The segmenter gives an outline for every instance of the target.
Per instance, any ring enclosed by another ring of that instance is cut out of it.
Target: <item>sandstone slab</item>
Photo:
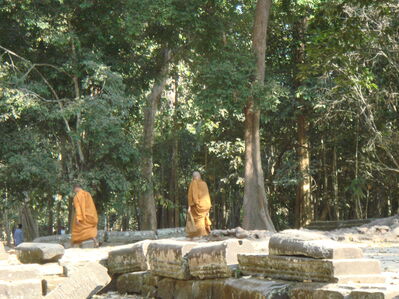
[[[202,279],[231,277],[238,264],[237,254],[242,253],[249,253],[255,251],[251,241],[247,240],[230,239],[225,241],[208,243],[199,245],[193,248],[187,255],[190,273],[194,277]]]
[[[74,299],[89,298],[98,292],[110,282],[110,278],[107,273],[107,269],[98,263],[91,262],[87,263],[77,264],[69,266],[67,270],[68,276],[65,280],[45,297],[49,299],[58,299],[63,298]]]
[[[97,245],[95,241],[91,239],[92,240],[87,240],[82,242],[79,244],[79,248],[86,249],[92,249],[97,247]]]
[[[27,279],[29,280],[24,280],[6,281],[0,280],[0,298],[25,299],[29,298],[30,299],[37,299],[42,298],[42,281],[39,279]]]
[[[335,260],[319,259],[315,259],[304,257],[275,256],[264,254],[240,254],[238,257],[241,271],[245,274],[254,275],[259,275],[276,279],[300,281],[309,280],[309,281],[330,282],[355,283],[384,283],[385,277],[381,275],[381,269],[379,260],[367,259],[339,259]]]
[[[64,247],[58,244],[42,243],[22,243],[16,247],[16,253],[18,258],[21,263],[39,263],[39,264],[58,261],[64,254]]]
[[[147,240],[133,244],[122,246],[116,249],[109,252],[107,264],[108,269],[111,274],[116,274],[132,272],[139,271],[145,271],[149,268],[147,260],[147,249],[151,241]]]
[[[374,285],[376,286],[358,285],[353,284],[351,285],[331,284],[309,283],[295,284],[290,288],[289,293],[290,298],[295,298],[318,299],[324,298],[333,299],[391,299],[399,297],[399,287],[397,286],[382,284]]]
[[[38,265],[3,265],[1,266],[0,267],[0,281],[17,281],[21,280],[38,279],[41,277],[41,273],[39,270],[40,266]]]
[[[189,279],[190,277],[188,264],[186,254],[199,243],[182,241],[166,240],[162,241],[153,242],[149,244],[147,253],[150,267],[150,271],[155,275],[174,278],[179,279]]]
[[[131,294],[140,294],[147,298],[151,298],[156,296],[157,288],[159,277],[153,275],[148,271],[141,271],[139,272],[135,272],[122,274],[117,278],[116,287],[119,293],[124,294],[128,293]]]
[[[109,231],[111,232],[106,232],[105,237],[105,242],[109,243],[118,244],[127,244],[145,240],[151,240],[156,239],[156,235],[155,231],[127,231],[123,232],[115,231]]]
[[[184,227],[176,227],[178,228],[173,228],[157,229],[156,232],[157,239],[162,239],[173,238],[184,237],[186,236],[185,229]]]
[[[197,299],[209,298],[226,299],[236,298],[243,299],[289,299],[288,294],[288,288],[291,283],[269,281],[251,278],[230,279],[186,280],[175,280],[167,278],[159,280],[157,298],[166,299],[188,299],[186,298]]]
[[[346,259],[363,258],[363,251],[358,247],[354,245],[341,243],[321,237],[323,239],[320,239],[320,234],[291,230],[285,232],[279,233],[272,236],[269,241],[269,253],[272,255],[295,256],[304,256],[321,259]]]
[[[65,234],[63,235],[58,235],[44,236],[36,238],[32,241],[35,243],[50,243],[59,244],[63,246],[65,247],[63,248],[70,248],[71,246],[71,235],[69,234]]]

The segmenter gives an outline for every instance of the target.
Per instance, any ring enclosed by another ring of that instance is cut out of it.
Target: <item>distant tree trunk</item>
[[[53,234],[54,215],[54,210],[53,208],[54,204],[54,200],[52,195],[49,195],[48,202],[48,221],[47,225],[48,229],[48,234],[51,235]]]
[[[59,194],[57,198],[58,198],[56,208],[56,222],[57,234],[59,234],[62,226],[61,219],[61,204],[62,196],[61,199]]]
[[[13,232],[10,230],[12,230],[11,228],[9,219],[8,214],[9,213],[8,206],[8,194],[7,189],[6,189],[3,194],[4,203],[3,216],[4,223],[6,236],[6,244],[9,248],[11,245],[11,236]]]
[[[331,218],[331,210],[332,210],[330,198],[328,190],[328,182],[327,161],[327,156],[325,143],[323,139],[321,139],[322,163],[323,175],[322,196],[322,209],[320,217],[319,216],[320,220],[327,220],[327,218]]]
[[[180,206],[178,194],[178,179],[177,181],[178,173],[178,148],[179,144],[178,123],[178,107],[179,103],[178,102],[179,98],[178,91],[178,76],[174,80],[174,103],[173,126],[174,130],[172,140],[171,166],[170,180],[169,185],[169,193],[170,199],[173,203],[173,207],[170,212],[171,212],[171,225],[175,227],[179,227],[179,208]]]
[[[24,241],[31,241],[38,237],[39,237],[39,233],[38,226],[36,219],[33,217],[31,209],[29,205],[30,200],[28,195],[27,192],[24,192],[25,196],[25,201],[22,205],[19,212],[20,223],[22,224],[24,233]]]
[[[74,216],[75,214],[75,210],[73,206],[73,198],[68,197],[68,232],[71,233],[72,229],[72,225]]]
[[[245,109],[245,179],[243,211],[243,227],[246,229],[266,229],[275,231],[269,212],[265,189],[264,175],[261,162],[260,141],[259,127],[260,123],[260,113],[258,105],[252,97],[247,102]],[[272,0],[258,0],[256,7],[252,43],[256,58],[256,63],[255,84],[263,86],[265,77],[265,57],[267,29]]]
[[[314,208],[312,204],[311,191],[310,162],[308,130],[308,120],[306,104],[301,96],[297,99],[299,107],[297,118],[297,140],[298,144],[297,149],[299,178],[297,188],[295,204],[295,227],[299,228],[309,224],[314,217]],[[294,82],[294,95],[298,94],[298,90],[302,84],[302,83],[299,77],[299,65],[303,64],[305,59],[305,34],[307,21],[305,17],[301,17],[299,21],[293,25],[293,33],[294,39],[297,43],[293,50],[295,67],[293,82]]]
[[[359,161],[359,131],[358,133],[359,127],[359,120],[357,121],[356,130],[356,137],[355,156],[355,176],[356,184],[358,184],[359,163],[358,161]],[[362,219],[363,217],[362,208],[360,198],[361,197],[356,194],[354,195],[355,205],[355,215],[356,219]]]
[[[335,220],[340,220],[339,199],[338,173],[337,160],[337,147],[338,146],[334,145],[333,152],[332,171],[332,182],[334,199],[333,202],[334,202]]]
[[[164,61],[158,77],[154,83],[151,91],[146,100],[146,106],[144,112],[144,126],[142,160],[141,174],[144,186],[144,190],[139,198],[140,229],[145,230],[154,230],[157,228],[156,207],[154,198],[153,181],[153,152],[154,134],[155,116],[157,112],[158,104],[166,83],[169,70],[170,50],[165,48],[164,53]]]

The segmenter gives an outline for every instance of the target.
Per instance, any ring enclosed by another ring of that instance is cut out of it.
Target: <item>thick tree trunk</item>
[[[144,190],[139,198],[140,230],[154,230],[157,228],[156,207],[154,198],[153,181],[153,153],[154,133],[155,117],[157,112],[158,104],[165,86],[169,70],[170,50],[165,50],[163,66],[162,67],[158,77],[154,83],[151,91],[146,100],[146,106],[144,112],[144,124],[142,160],[141,174],[144,186],[143,185]]]
[[[243,211],[243,227],[246,229],[266,229],[275,231],[269,212],[265,189],[264,175],[261,162],[260,141],[259,127],[260,123],[260,111],[253,99],[249,99],[245,109],[245,181]],[[256,58],[256,67],[255,80],[254,84],[264,85],[265,73],[265,58],[267,30],[272,1],[270,0],[258,0],[256,5],[255,18],[253,33],[253,48]]]
[[[307,120],[304,114],[299,114],[297,121],[298,147],[297,151],[299,166],[299,173],[300,177],[297,188],[296,200],[295,209],[295,225],[297,228],[302,227],[310,223],[311,220],[313,220],[313,214],[314,214],[311,196],[311,180],[309,170],[309,153],[308,130],[308,125]]]
[[[314,217],[314,208],[312,203],[311,192],[310,159],[308,133],[308,124],[306,108],[306,104],[301,96],[297,100],[301,111],[298,111],[297,122],[297,140],[298,144],[297,149],[299,178],[297,188],[295,204],[295,227],[299,228],[309,224]],[[298,22],[294,24],[293,31],[293,35],[294,39],[297,43],[293,50],[295,67],[293,82],[294,88],[294,95],[298,94],[298,90],[302,83],[299,77],[299,65],[303,64],[305,59],[305,34],[307,22],[306,17],[301,17]]]
[[[27,192],[24,192],[25,196],[25,201],[22,205],[19,212],[20,223],[22,224],[24,233],[24,241],[27,242],[31,241],[38,237],[39,237],[39,233],[37,221],[36,220],[33,216],[31,209],[29,205],[29,200],[30,202],[29,196]]]

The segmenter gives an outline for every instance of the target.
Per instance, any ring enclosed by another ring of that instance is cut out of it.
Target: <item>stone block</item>
[[[351,288],[347,288],[332,284],[333,285],[329,285],[317,283],[301,283],[290,288],[289,293],[289,298],[318,299],[324,299],[322,298],[331,299],[340,299],[349,298],[349,293],[350,295]]]
[[[330,239],[326,239],[319,234],[292,230],[288,230],[288,231],[276,234],[271,237],[269,241],[269,254],[273,255],[294,256],[304,256],[321,259],[348,259],[361,258],[363,257],[363,253],[361,249],[355,245],[339,243]]]
[[[158,239],[177,238],[186,236],[185,229],[184,227],[176,227],[178,228],[173,228],[157,229],[156,231],[156,235]]]
[[[21,263],[39,263],[39,264],[58,261],[64,254],[64,247],[58,244],[44,243],[22,243],[16,247],[16,253],[18,258]]]
[[[111,274],[116,274],[132,272],[139,271],[144,271],[148,270],[147,254],[147,250],[148,246],[152,241],[146,240],[134,244],[122,246],[116,249],[109,252],[108,260],[107,265],[108,269]]]
[[[373,286],[350,284],[346,285],[336,284],[305,283],[304,283],[297,284],[290,288],[289,293],[290,298],[323,299],[321,298],[336,299],[388,299],[399,298],[399,287],[397,286],[380,284]]]
[[[58,299],[63,298],[74,299],[89,298],[98,292],[110,282],[110,278],[107,273],[107,269],[98,263],[88,262],[89,263],[75,264],[68,267],[68,278],[64,280],[52,291],[46,296],[46,299]]]
[[[141,271],[139,272],[126,273],[121,275],[117,278],[116,286],[117,290],[120,294],[140,294],[148,298],[156,295],[157,286],[159,278],[157,276],[153,276],[149,271]]]
[[[150,267],[150,271],[155,275],[174,278],[179,279],[189,279],[190,277],[187,259],[186,258],[186,254],[194,247],[199,243],[184,241],[165,240],[161,241],[152,242],[148,247],[147,255]]]
[[[145,240],[151,240],[156,239],[156,235],[155,231],[127,231],[123,232],[115,231],[109,231],[111,232],[106,232],[105,238],[105,242],[109,243],[118,244],[127,244]]]
[[[12,281],[23,280],[36,279],[40,279],[41,275],[41,273],[39,270],[40,265],[36,265],[32,264],[33,265],[4,265],[0,266],[0,281]]]
[[[187,255],[190,273],[194,277],[202,279],[231,277],[235,268],[236,270],[238,263],[237,254],[242,253],[250,253],[255,251],[251,241],[247,240],[230,239],[225,241],[207,243],[199,245],[193,248]]]
[[[166,299],[188,299],[186,298],[197,299],[209,298],[226,299],[236,298],[245,299],[288,299],[288,287],[292,283],[269,281],[251,278],[231,279],[233,278],[225,279],[189,280],[176,280],[168,278],[164,278],[159,281],[158,287],[157,298]]]
[[[79,248],[86,249],[90,249],[95,248],[97,247],[95,241],[91,239],[92,240],[87,240],[82,242],[79,244]]]
[[[40,274],[44,276],[55,275],[63,275],[64,273],[64,267],[60,265],[57,263],[46,263],[48,264],[38,265],[37,267]]]
[[[63,235],[56,235],[44,236],[36,238],[32,241],[35,243],[53,243],[62,245],[65,248],[70,248],[71,246],[71,235],[69,234],[65,234]]]
[[[353,289],[350,294],[350,298],[353,299],[395,299],[399,298],[399,285],[385,284],[381,284],[383,285],[373,285],[375,286],[369,285],[367,286],[363,285],[353,288]]]
[[[300,281],[305,281],[305,280],[322,282],[363,283],[381,283],[385,281],[385,277],[381,275],[381,269],[379,260],[367,259],[339,259],[335,260],[321,259],[315,259],[304,257],[275,256],[264,254],[240,254],[238,257],[241,271],[245,274],[254,275],[259,275],[276,279]]]
[[[30,299],[37,299],[42,298],[42,283],[41,279],[30,279],[26,280],[22,280],[6,281],[0,280],[0,298],[25,299],[29,298]]]
[[[292,283],[288,282],[281,282],[271,281],[253,278],[247,278],[233,279],[231,278],[226,281],[225,286],[223,292],[223,298],[231,298],[250,299],[254,298],[265,299],[289,299],[288,292],[289,288]]]

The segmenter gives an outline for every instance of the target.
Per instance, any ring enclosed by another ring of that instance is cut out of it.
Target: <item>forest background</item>
[[[397,214],[399,204],[399,0],[277,0],[273,1],[235,0],[41,0],[0,0],[0,163],[1,229],[7,239],[19,221],[37,227],[29,234],[33,236],[57,233],[63,225],[68,227],[72,216],[72,185],[78,181],[93,194],[100,217],[100,229],[129,230],[184,226],[187,188],[194,170],[199,170],[208,184],[213,202],[211,216],[215,228],[232,228],[243,224],[247,228],[261,228],[261,224],[245,222],[253,207],[244,205],[244,197],[250,203],[252,187],[245,186],[246,141],[249,102],[260,115],[259,137],[262,180],[266,210],[277,230],[305,225],[313,220],[333,220],[381,217]],[[259,80],[255,33],[257,2],[267,4],[267,41],[264,79]],[[274,229],[266,221],[265,228]]]

